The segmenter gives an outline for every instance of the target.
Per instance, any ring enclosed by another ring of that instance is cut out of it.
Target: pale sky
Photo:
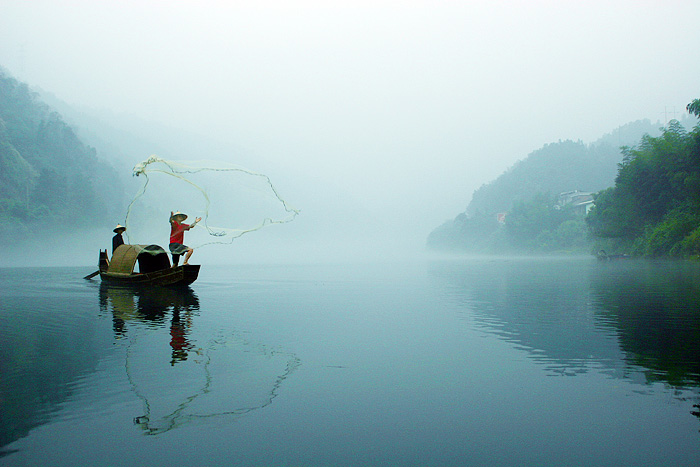
[[[464,210],[473,191],[540,146],[563,139],[592,141],[623,124],[645,118],[654,121],[681,115],[687,103],[700,96],[700,27],[700,1],[338,1],[188,1],[0,0],[0,64],[19,79],[52,93],[72,105],[108,110],[187,129],[241,146],[265,159],[265,167],[289,168],[309,190],[309,180],[320,179],[346,193],[397,229],[408,228],[420,242],[436,226]],[[283,184],[294,194],[294,178]]]

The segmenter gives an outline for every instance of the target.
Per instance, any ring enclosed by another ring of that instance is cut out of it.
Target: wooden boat
[[[169,255],[163,248],[157,245],[135,245],[123,244],[116,248],[110,261],[107,254],[107,250],[100,250],[98,267],[100,276],[103,281],[123,284],[169,286],[182,286],[190,284],[196,280],[198,276],[200,265],[182,265],[171,267]],[[138,272],[134,272],[138,267]]]

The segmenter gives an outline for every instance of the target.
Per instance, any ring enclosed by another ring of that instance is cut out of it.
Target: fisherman
[[[113,249],[113,253],[114,255],[114,251],[121,245],[125,243],[123,239],[122,234],[126,229],[127,228],[119,224],[118,223],[114,230],[113,231],[116,235],[114,236],[112,240]]]
[[[185,257],[183,265],[187,265],[189,260],[194,250],[184,244],[184,232],[194,227],[201,219],[201,217],[196,218],[194,222],[190,225],[182,223],[187,219],[187,215],[178,211],[174,213],[171,210],[170,220],[171,228],[169,248],[171,252],[173,261],[173,267],[177,266],[179,262],[179,256],[185,255]]]

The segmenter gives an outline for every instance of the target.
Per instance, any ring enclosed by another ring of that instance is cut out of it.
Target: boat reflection
[[[127,322],[132,320],[156,325],[166,323],[166,317],[170,313],[170,321],[169,325],[171,337],[170,345],[172,349],[170,364],[174,366],[175,362],[187,360],[188,352],[194,347],[188,340],[189,329],[192,324],[193,316],[199,313],[199,301],[192,288],[138,287],[121,286],[102,282],[100,286],[100,310],[104,313],[112,312],[115,337],[121,338],[126,336],[127,330]]]
[[[191,289],[135,289],[102,284],[100,288],[100,310],[112,314],[114,335],[117,342],[124,346],[126,376],[133,392],[143,403],[143,411],[133,417],[134,423],[147,435],[157,435],[182,426],[241,416],[269,405],[277,395],[280,385],[300,364],[295,355],[249,341],[243,334],[220,324],[212,325],[212,318],[201,320],[199,299]]]

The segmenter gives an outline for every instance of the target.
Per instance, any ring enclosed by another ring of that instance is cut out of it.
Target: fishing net
[[[290,223],[300,212],[292,207],[280,195],[268,176],[237,166],[217,161],[175,162],[152,156],[133,167],[133,175],[145,181],[128,207],[125,222],[127,229],[125,233],[130,243],[153,243],[152,235],[165,236],[164,231],[170,232],[168,222],[171,211],[179,211],[187,214],[186,224],[193,224],[197,218],[202,217],[196,228],[187,233],[186,243],[194,248],[214,244],[229,244],[246,233],[257,231],[271,224]]]
[[[133,332],[129,339],[125,361],[126,374],[133,392],[143,403],[143,411],[134,417],[134,422],[146,435],[158,435],[177,428],[186,426],[190,428],[200,425],[217,426],[272,404],[285,380],[300,366],[300,359],[293,354],[248,341],[234,334],[219,332],[201,346],[192,344],[186,357],[173,360],[168,364],[172,351],[171,346],[155,335],[145,335],[147,330],[153,332],[156,328],[138,329],[140,336]]]

